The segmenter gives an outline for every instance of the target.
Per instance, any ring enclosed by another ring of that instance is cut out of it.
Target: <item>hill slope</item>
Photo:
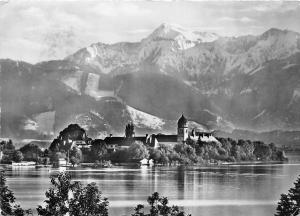
[[[62,60],[42,62],[35,65],[11,60],[0,60],[1,72],[1,128],[2,136],[22,138],[50,138],[55,133],[74,121],[82,125],[92,137],[108,133],[123,134],[124,125],[129,121],[134,121],[142,134],[146,131],[155,132],[161,131],[172,132],[176,131],[176,119],[183,112],[192,120],[207,128],[229,131],[235,128],[259,130],[288,129],[292,130],[300,128],[300,116],[298,112],[300,105],[299,67],[300,61],[300,42],[299,33],[286,30],[271,29],[258,36],[223,37],[212,33],[190,31],[177,26],[163,24],[156,29],[147,38],[135,43],[124,42],[113,44],[96,43],[80,50]]]

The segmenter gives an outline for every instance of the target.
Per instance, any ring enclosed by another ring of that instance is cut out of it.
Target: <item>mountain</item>
[[[1,128],[2,136],[11,136],[19,138],[48,138],[52,136],[70,123],[77,123],[86,129],[88,134],[96,137],[110,133],[123,134],[125,124],[129,121],[134,122],[138,133],[165,132],[176,133],[176,121],[182,112],[203,129],[215,129],[229,132],[235,129],[258,130],[298,130],[300,126],[300,115],[297,111],[300,107],[300,65],[300,34],[289,30],[271,29],[258,36],[250,35],[235,37],[223,37],[214,33],[191,31],[175,25],[162,24],[147,37],[136,43],[121,42],[114,44],[95,43],[78,51],[62,60],[43,62],[34,65],[24,62],[5,60],[0,60],[1,72]]]
[[[229,137],[236,140],[241,139],[245,140],[258,141],[262,141],[266,143],[275,143],[280,146],[285,147],[286,150],[298,150],[299,148],[300,135],[300,131],[285,131],[277,130],[262,132],[258,132],[246,130],[242,130],[236,129],[238,130],[233,130],[231,133],[219,131],[215,131],[215,136],[220,137]]]

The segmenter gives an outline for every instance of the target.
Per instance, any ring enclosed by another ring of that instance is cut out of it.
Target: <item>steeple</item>
[[[178,122],[178,127],[186,127],[187,125],[188,120],[187,120],[183,114],[182,115],[179,119]]]
[[[182,116],[179,118],[178,123],[177,138],[177,142],[180,143],[184,143],[188,137],[188,121],[182,113]]]
[[[133,123],[132,122],[128,124],[127,123],[125,130],[125,137],[127,138],[131,138],[135,136],[134,127]]]

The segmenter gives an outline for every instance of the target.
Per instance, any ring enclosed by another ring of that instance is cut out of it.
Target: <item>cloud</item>
[[[218,19],[218,20],[222,22],[240,22],[245,23],[254,22],[255,20],[251,18],[245,16],[241,18],[238,18],[225,16]]]
[[[46,47],[42,44],[38,42],[27,39],[16,37],[12,37],[10,38],[0,38],[0,39],[3,43],[0,44],[0,58],[9,58],[17,60],[21,60],[29,62],[36,62],[37,58],[36,59],[36,54],[41,50],[45,48]]]
[[[236,18],[224,16],[225,17],[222,17],[218,19],[219,21],[230,22],[236,21]]]
[[[115,17],[128,16],[126,17],[146,16],[150,14],[152,12],[148,9],[142,8],[135,4],[129,3],[124,3],[120,2],[118,3],[114,3],[102,2],[92,8],[91,11],[97,15],[100,15],[106,17]]]
[[[238,20],[244,23],[247,23],[252,22],[255,20],[248,17],[243,17],[240,19]]]
[[[251,10],[257,11],[260,12],[264,12],[269,11],[273,9],[270,5],[257,5],[259,6],[254,6]]]
[[[225,29],[225,27],[223,26],[196,26],[188,28],[194,31],[213,31],[213,32],[215,31],[219,31]]]
[[[281,12],[294,11],[299,9],[300,5],[300,3],[296,1],[286,1],[288,2],[280,1],[276,2],[272,1],[270,2],[264,2],[256,4],[251,4],[246,7],[242,7],[239,11],[244,12],[258,12],[262,13],[275,12]]]
[[[3,5],[0,4],[0,27],[5,30],[0,31],[0,58],[19,58],[33,63],[54,58],[63,58],[79,49],[96,42],[111,43],[126,41],[134,42],[139,41],[150,33],[163,22],[177,23],[186,28],[201,31],[211,31],[221,35],[234,36],[245,34],[258,34],[271,27],[291,29],[300,32],[300,27],[298,23],[300,11],[299,3],[274,2],[270,3],[264,2],[188,2],[183,1],[163,2],[131,1],[127,2],[121,1],[78,1],[74,0],[58,1],[21,1],[17,0]]]
[[[76,31],[71,27],[67,28],[63,27],[65,28],[59,28],[54,31],[49,32],[44,36],[44,40],[43,40],[46,47],[42,50],[41,49],[41,54],[43,57],[50,58],[63,58],[75,51],[79,48],[81,43],[82,43],[81,40],[76,33]]]

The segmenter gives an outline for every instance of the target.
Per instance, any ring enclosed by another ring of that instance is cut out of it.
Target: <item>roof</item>
[[[146,142],[146,136],[141,136],[143,137],[134,137],[135,142],[136,141],[140,141],[144,143]]]
[[[159,143],[162,142],[177,142],[177,135],[169,135],[157,134],[159,135],[155,135],[155,137]]]
[[[183,127],[187,125],[188,121],[184,116],[182,113],[182,116],[179,118],[178,123],[178,127]]]
[[[212,135],[212,132],[197,132],[196,130],[195,135],[198,136],[207,136]]]
[[[129,146],[131,142],[125,142],[128,141],[125,137],[106,137],[104,140],[105,143],[109,145],[114,144],[116,144],[120,146]],[[132,139],[132,141],[140,141],[144,143],[146,142],[146,137],[142,136],[144,137],[133,137],[129,139]]]
[[[106,137],[104,140],[106,144],[122,144],[124,142],[125,138],[123,137]]]

